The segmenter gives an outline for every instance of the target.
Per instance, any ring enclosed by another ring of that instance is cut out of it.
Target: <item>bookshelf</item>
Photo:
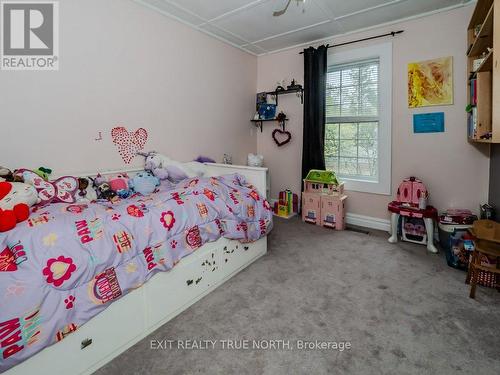
[[[500,143],[500,105],[493,105],[493,103],[500,103],[500,67],[497,61],[497,55],[500,55],[500,0],[478,0],[469,24],[467,32],[468,43],[467,60],[468,104],[467,125],[468,141],[482,143]]]

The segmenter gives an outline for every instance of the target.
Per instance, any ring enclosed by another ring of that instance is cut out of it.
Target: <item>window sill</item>
[[[374,194],[391,196],[391,190],[390,183],[384,183],[380,181],[373,181],[363,180],[348,178],[344,178],[339,176],[340,181],[345,183],[345,190],[359,192]]]

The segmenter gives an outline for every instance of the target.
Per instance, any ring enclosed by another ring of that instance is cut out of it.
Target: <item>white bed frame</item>
[[[182,259],[178,265],[170,271],[158,273],[141,287],[124,296],[59,343],[46,348],[34,356],[5,372],[6,375],[57,374],[91,374],[186,309],[267,252],[267,236],[253,243],[243,245],[238,241],[221,238],[215,242],[205,244],[194,253]],[[217,176],[236,172],[242,174],[263,194],[267,195],[267,168],[259,168],[219,164],[207,164],[209,176]],[[100,174],[114,173],[118,171],[104,171]]]

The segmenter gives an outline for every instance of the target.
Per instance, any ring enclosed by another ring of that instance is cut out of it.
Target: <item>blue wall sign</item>
[[[444,132],[444,112],[435,112],[437,113],[414,114],[413,117],[413,123],[414,133],[427,133]]]

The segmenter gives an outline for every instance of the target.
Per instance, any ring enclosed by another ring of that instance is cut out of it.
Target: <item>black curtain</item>
[[[324,148],[325,126],[327,58],[327,47],[323,45],[316,49],[311,47],[304,50],[304,102],[303,135],[302,172],[302,180],[306,177],[307,173],[312,169],[325,169]]]

